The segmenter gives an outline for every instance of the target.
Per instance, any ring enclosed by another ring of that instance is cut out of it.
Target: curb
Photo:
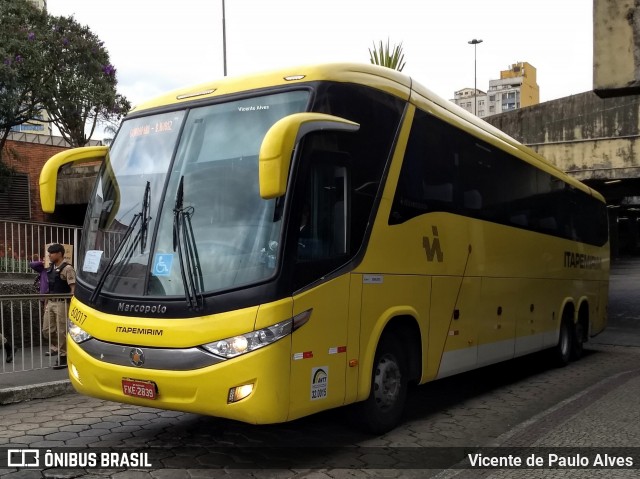
[[[69,380],[61,380],[41,384],[15,387],[11,388],[7,388],[0,390],[0,405],[4,405],[14,403],[35,399],[42,399],[49,398],[73,392],[75,391]]]

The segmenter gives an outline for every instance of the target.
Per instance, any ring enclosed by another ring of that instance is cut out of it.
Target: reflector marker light
[[[294,353],[293,358],[295,360],[308,359],[313,358],[313,352],[311,351],[306,351],[308,352],[304,352]]]

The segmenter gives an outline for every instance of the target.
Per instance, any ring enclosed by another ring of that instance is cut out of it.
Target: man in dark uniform
[[[66,345],[67,304],[65,298],[53,298],[47,300],[44,316],[43,335],[49,339],[51,354],[58,354],[58,359],[53,369],[67,368]],[[76,276],[74,268],[64,261],[64,247],[60,244],[53,244],[48,247],[48,251],[51,264],[47,272],[49,287],[49,294],[56,295],[74,293],[76,280]]]

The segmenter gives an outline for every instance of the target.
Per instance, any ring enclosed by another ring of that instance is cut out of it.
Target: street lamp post
[[[484,41],[481,39],[473,39],[467,43],[474,45],[474,109],[473,113],[477,116],[477,45]]]
[[[227,74],[227,68],[226,45],[226,32],[225,9],[225,0],[222,0],[222,19],[223,41],[223,67],[224,75],[226,78]]]

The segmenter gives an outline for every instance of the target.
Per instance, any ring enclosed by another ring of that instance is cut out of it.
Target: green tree
[[[2,159],[2,151],[11,128],[23,124],[37,116],[47,95],[46,79],[51,65],[47,50],[48,44],[47,15],[24,0],[0,0],[0,163]],[[2,173],[6,175],[7,169],[2,167]]]
[[[52,120],[68,143],[74,146],[85,146],[91,138],[98,123],[118,120],[131,109],[130,102],[122,95],[117,92],[116,68],[110,63],[109,55],[103,43],[88,27],[80,24],[72,17],[49,17],[52,35],[51,54],[56,56],[58,60],[49,79],[51,84],[44,105]]]
[[[117,92],[116,70],[110,62],[108,52],[97,36],[90,31],[89,27],[80,25],[73,17],[54,17],[34,7],[25,0],[0,0],[0,164],[2,159],[3,148],[11,128],[38,117],[44,107],[65,139],[73,146],[84,146],[94,133],[97,123],[104,121],[117,121],[130,110],[130,103],[125,97]],[[0,174],[5,175],[7,170],[0,167]]]
[[[379,42],[379,46],[377,49],[374,41],[373,50],[369,48],[370,62],[373,64],[386,67],[400,71],[402,71],[405,65],[404,59],[404,55],[402,51],[402,42],[398,45],[394,45],[393,49],[390,48],[389,38],[385,46],[382,41]]]
[[[104,128],[104,133],[106,136],[102,140],[104,145],[110,146],[113,141],[118,129],[117,125],[113,123],[108,123]]]

